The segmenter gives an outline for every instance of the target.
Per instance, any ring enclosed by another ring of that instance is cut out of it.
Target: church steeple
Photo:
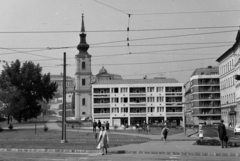
[[[89,47],[89,46],[86,41],[85,27],[84,24],[84,16],[82,13],[82,21],[81,32],[83,33],[79,34],[80,36],[80,42],[78,46],[77,47],[78,51],[79,49],[79,54],[82,54],[89,55],[87,52],[87,51]]]
[[[81,32],[84,33],[85,32],[84,19],[84,14],[82,14],[82,21]]]

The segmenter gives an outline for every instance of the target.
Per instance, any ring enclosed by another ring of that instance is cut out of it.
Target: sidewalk
[[[110,148],[109,147],[109,151],[113,153],[152,153],[165,154],[186,155],[195,155],[200,156],[198,155],[207,156],[239,156],[240,158],[240,148],[238,147],[221,148],[221,146],[208,146],[192,145],[196,142],[194,141],[186,141],[176,142],[169,141],[165,142],[161,141],[148,141],[150,142],[139,144],[133,144],[116,147]]]

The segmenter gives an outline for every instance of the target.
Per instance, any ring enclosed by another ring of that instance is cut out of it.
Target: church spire
[[[83,33],[79,34],[80,36],[80,42],[77,47],[78,51],[79,49],[79,54],[85,54],[89,55],[87,52],[87,51],[89,47],[89,46],[86,41],[85,27],[84,24],[84,14],[82,14],[82,18],[81,31]]]
[[[84,19],[84,14],[82,14],[82,21],[81,32],[84,33],[85,32]]]

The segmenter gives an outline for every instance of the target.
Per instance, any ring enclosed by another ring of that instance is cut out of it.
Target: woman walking
[[[161,135],[164,140],[164,143],[166,141],[169,129],[168,130],[167,125],[165,125],[161,132]]]
[[[99,134],[99,138],[98,139],[99,145],[102,150],[102,155],[104,155],[104,149],[107,155],[107,150],[109,142],[108,132],[106,131],[104,126],[102,126],[100,131]]]

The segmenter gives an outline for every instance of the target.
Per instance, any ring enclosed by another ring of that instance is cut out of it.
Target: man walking
[[[221,120],[221,122],[218,126],[218,130],[219,138],[221,141],[222,148],[224,148],[223,143],[224,141],[225,143],[224,138],[225,138],[227,134],[225,126],[223,123],[225,121]],[[226,146],[224,147],[227,147],[227,143],[226,141]]]
[[[96,131],[97,124],[95,120],[94,119],[93,126],[93,132],[97,132]]]
[[[168,130],[167,125],[165,125],[161,132],[162,140],[163,138],[164,142],[166,142],[169,129]]]
[[[98,125],[99,131],[100,131],[102,124],[101,126],[101,122],[102,121],[98,120]]]
[[[107,120],[106,125],[106,131],[109,132],[109,122]]]

